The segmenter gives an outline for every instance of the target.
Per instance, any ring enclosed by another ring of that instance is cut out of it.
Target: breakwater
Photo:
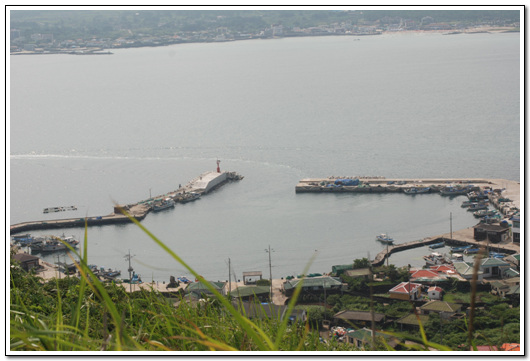
[[[519,246],[513,243],[501,244],[485,244],[485,242],[478,241],[473,238],[473,227],[454,232],[452,235],[446,234],[422,239],[390,246],[379,253],[376,256],[372,262],[372,266],[381,266],[387,258],[391,256],[391,254],[411,249],[430,245],[443,242],[449,246],[464,246],[471,245],[477,248],[486,248],[492,251],[510,254],[520,253]]]
[[[132,221],[129,218],[121,213],[121,209],[126,210],[135,220],[142,221],[153,208],[156,203],[169,198],[176,203],[185,203],[191,193],[196,193],[202,195],[206,194],[220,187],[228,182],[243,179],[243,177],[235,172],[205,172],[177,190],[143,200],[135,203],[123,205],[115,205],[114,212],[108,215],[82,218],[75,218],[25,222],[14,224],[10,226],[10,234],[15,234],[27,231],[81,227],[90,226],[98,226],[128,223]]]
[[[489,179],[443,179],[439,178],[423,179],[389,179],[382,177],[332,177],[326,178],[309,178],[300,180],[295,189],[296,193],[348,192],[361,193],[402,193],[411,188],[423,188],[427,187],[430,189],[425,193],[435,193],[450,186],[457,188],[462,188],[466,187],[470,190],[478,190],[480,186],[491,186],[495,184]]]

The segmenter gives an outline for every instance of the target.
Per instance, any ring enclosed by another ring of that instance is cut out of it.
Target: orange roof
[[[452,267],[445,265],[439,265],[435,266],[431,266],[430,269],[431,271],[440,272],[454,271],[455,270],[454,267]]]
[[[408,282],[403,282],[391,289],[389,292],[406,293],[410,293],[414,291],[418,288],[422,286],[421,284]]]
[[[520,344],[514,343],[504,343],[501,348],[502,350],[507,351],[520,351]]]
[[[411,278],[439,278],[439,275],[435,272],[428,270],[419,270],[411,274]]]

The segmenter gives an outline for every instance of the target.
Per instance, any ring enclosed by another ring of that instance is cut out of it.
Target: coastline
[[[40,51],[31,51],[25,50],[17,52],[10,52],[10,55],[110,55],[114,54],[109,50],[138,48],[159,47],[187,44],[217,43],[256,40],[274,40],[292,38],[323,37],[337,36],[344,37],[352,37],[356,40],[361,40],[360,38],[376,36],[385,36],[404,34],[430,34],[453,35],[460,35],[481,34],[488,33],[492,34],[507,33],[520,33],[520,30],[516,30],[512,27],[476,27],[465,29],[453,29],[449,30],[445,29],[425,30],[401,30],[389,31],[389,30],[372,33],[348,33],[342,34],[338,33],[320,34],[307,34],[303,33],[294,35],[290,35],[267,37],[255,36],[257,37],[219,40],[206,40],[198,41],[194,40],[188,41],[182,41],[166,43],[138,45],[138,44],[107,48],[78,48],[74,50],[65,48],[57,48],[56,50]]]

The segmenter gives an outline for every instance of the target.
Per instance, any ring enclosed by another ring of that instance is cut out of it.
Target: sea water
[[[228,279],[228,258],[237,279],[246,271],[261,271],[269,277],[269,244],[273,279],[301,273],[312,258],[309,272],[331,272],[331,265],[351,263],[355,258],[372,257],[386,247],[375,241],[376,234],[389,233],[398,244],[476,225],[476,219],[459,205],[466,197],[447,198],[434,194],[411,196],[400,194],[296,194],[294,188],[301,178],[337,176],[384,176],[388,178],[485,178],[520,179],[520,35],[516,33],[495,34],[387,34],[354,41],[352,37],[294,38],[112,50],[112,55],[85,56],[55,55],[10,56],[10,157],[10,224],[27,221],[105,215],[112,212],[114,204],[131,203],[177,189],[203,172],[215,169],[218,158],[222,169],[244,174],[244,180],[228,184],[198,200],[160,213],[151,213],[141,222],[203,276],[214,281]],[[88,263],[119,269],[125,274],[128,264],[124,256],[131,251],[133,268],[145,280],[169,281],[169,276],[191,275],[133,224],[88,228]],[[430,252],[426,247],[392,255],[390,263],[422,266],[421,256]],[[33,234],[75,235],[82,240],[84,229],[66,229],[58,231],[37,231]],[[44,207],[77,205],[78,211],[42,214]],[[49,262],[68,261],[63,254],[44,255]]]

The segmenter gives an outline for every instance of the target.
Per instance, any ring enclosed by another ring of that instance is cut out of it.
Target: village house
[[[400,325],[401,332],[405,329],[419,329],[420,325],[420,323],[424,326],[428,321],[430,316],[426,315],[420,314],[417,315],[413,313],[410,314],[399,319],[395,321],[396,323]]]
[[[370,326],[372,321],[372,315],[370,311],[355,311],[345,310],[337,313],[333,316],[333,320],[334,324],[339,325],[351,327]],[[380,313],[374,313],[374,321],[376,324],[385,323],[385,315]]]
[[[509,235],[510,227],[505,225],[499,224],[495,224],[479,223],[473,227],[474,229],[474,239],[478,241],[487,241],[493,243],[498,243],[507,241],[509,239]]]
[[[30,271],[32,269],[38,269],[40,266],[38,257],[34,256],[24,253],[19,253],[14,255],[13,254],[12,258],[20,263],[22,268],[26,271]]]
[[[396,299],[407,300],[417,300],[421,298],[422,292],[422,284],[409,282],[402,282],[393,288],[389,290],[390,298]]]
[[[185,290],[185,294],[193,293],[196,297],[201,297],[201,295],[213,295],[214,293],[205,285],[201,282],[194,282],[188,284]],[[212,287],[221,294],[223,295],[225,294],[224,289],[225,282],[221,282],[205,281],[209,282]]]
[[[457,304],[450,303],[438,300],[433,300],[428,302],[420,307],[422,314],[427,315],[431,313],[435,313],[439,314],[442,319],[448,319],[450,318],[460,311],[462,306]]]
[[[327,291],[327,294],[340,293],[346,290],[348,286],[346,283],[342,283],[339,278],[324,276],[322,277],[315,277],[300,279],[292,279],[284,282],[283,287],[286,297],[291,297],[298,283],[303,281],[301,288],[301,294],[307,293],[312,294],[321,294]]]
[[[435,286],[433,286],[428,289],[427,294],[428,298],[432,300],[441,300],[442,298],[443,289],[441,287]]]
[[[422,269],[420,270],[411,270],[410,274],[411,272],[410,278],[412,282],[432,284],[438,282],[443,282],[447,280],[447,277],[444,275],[431,270],[426,270]]]
[[[232,298],[238,298],[245,301],[252,301],[257,300],[261,302],[270,301],[270,286],[241,286],[231,291],[230,294]]]

